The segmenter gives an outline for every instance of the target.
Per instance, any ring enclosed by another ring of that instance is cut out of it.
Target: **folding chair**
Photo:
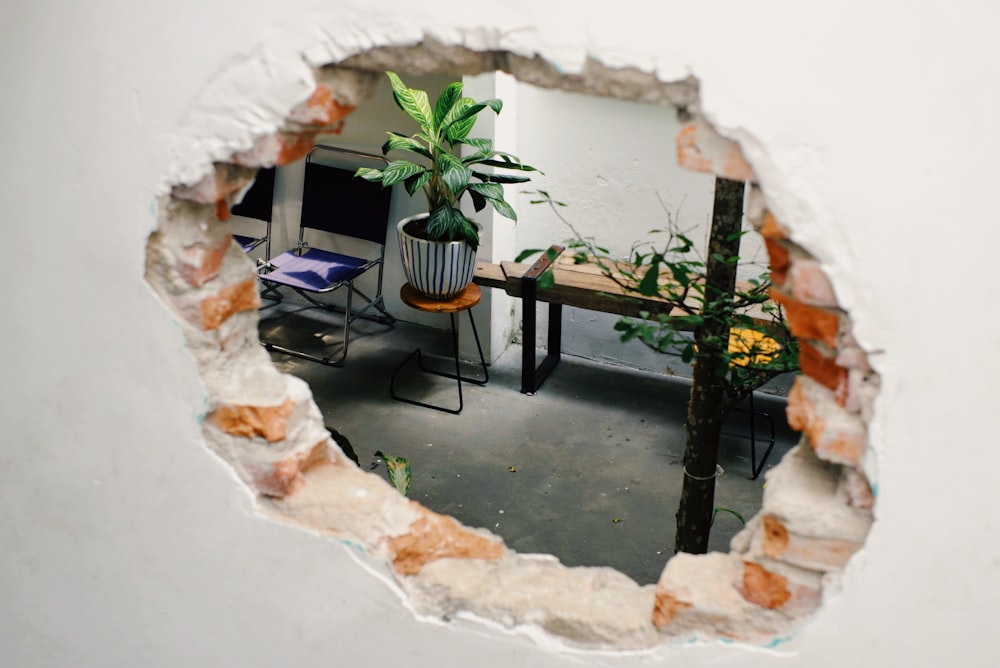
[[[265,245],[264,258],[265,263],[270,259],[273,198],[275,179],[275,167],[259,169],[253,184],[245,194],[241,202],[231,207],[231,214],[262,221],[266,224],[264,236],[257,237],[237,234],[232,235],[241,246],[246,254],[263,244]]]
[[[315,308],[344,313],[342,348],[339,356],[334,359],[280,346],[274,343],[262,341],[266,349],[332,366],[341,366],[347,358],[352,322],[362,317],[391,326],[396,321],[385,309],[382,293],[383,268],[391,189],[383,189],[380,184],[353,177],[355,170],[321,164],[315,161],[316,154],[331,153],[357,160],[387,162],[378,156],[318,144],[307,156],[298,245],[265,263],[258,270],[258,276],[266,289],[281,297],[278,288],[289,287]],[[312,247],[305,237],[310,231],[335,235],[339,238],[361,240],[364,246],[377,249],[357,256]],[[356,287],[355,281],[370,270],[377,271],[376,296],[370,297]],[[347,288],[346,306],[342,308],[319,300],[316,296],[331,293],[341,288]],[[355,291],[366,302],[359,310],[352,310]],[[373,309],[382,315],[367,313]]]

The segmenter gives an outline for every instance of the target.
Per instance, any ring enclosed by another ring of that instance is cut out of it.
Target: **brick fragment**
[[[845,387],[848,381],[848,375],[847,370],[837,364],[836,359],[832,354],[807,341],[799,340],[799,363],[801,373],[818,382],[839,395],[846,391]]]
[[[780,557],[788,547],[789,539],[789,534],[787,529],[778,519],[771,515],[764,515],[762,524],[763,534],[763,549],[765,554],[770,557],[775,558]]]
[[[223,405],[215,409],[208,417],[211,422],[227,434],[249,438],[261,437],[271,443],[285,439],[288,420],[293,411],[295,403],[289,396],[282,404],[269,406],[241,405]]]
[[[267,496],[276,497],[284,497],[297,491],[304,483],[303,473],[320,462],[329,461],[327,440],[323,439],[311,448],[297,452],[266,467],[262,468],[251,467],[251,477],[258,492]]]
[[[790,257],[789,252],[785,245],[779,240],[774,240],[766,237],[764,241],[766,249],[768,253],[772,285],[779,287],[784,286],[787,278],[787,273],[790,267]]]
[[[763,520],[761,542],[763,552],[766,556],[798,567],[829,572],[838,571],[844,568],[849,560],[861,547],[860,543],[839,538],[801,535],[789,530],[780,520],[772,515],[765,515]]]
[[[287,117],[289,121],[309,125],[314,125],[323,127],[331,125],[342,120],[356,109],[355,105],[341,104],[335,99],[334,94],[330,87],[324,84],[319,84],[314,91],[310,98],[293,108]]]
[[[786,240],[789,236],[788,229],[777,221],[777,220],[769,210],[764,217],[763,223],[758,231],[765,239],[776,240]]]
[[[428,563],[444,558],[477,559],[496,560],[502,558],[504,551],[503,545],[495,537],[475,532],[462,526],[451,517],[440,515],[414,504],[421,516],[411,524],[409,533],[394,537],[389,540],[389,547],[393,556],[392,560],[395,571],[402,575],[415,575]]]
[[[676,554],[667,564],[655,589],[651,621],[660,632],[677,636],[722,637],[752,642],[764,641],[786,632],[790,619],[786,611],[761,607],[748,601],[741,593],[744,568],[743,559],[735,555],[714,552],[702,555]]]
[[[857,466],[865,449],[867,438],[867,433],[863,423],[858,416],[847,412],[837,405],[832,393],[814,381],[799,375],[796,379],[788,397],[787,416],[790,427],[805,434],[817,457],[825,461]]]
[[[838,488],[846,496],[849,507],[866,510],[871,510],[874,506],[874,493],[866,476],[858,470],[844,466]]]
[[[786,289],[790,289],[790,294],[792,298],[804,304],[820,307],[837,308],[838,304],[831,282],[816,260],[804,258],[798,258],[792,264],[788,273],[788,285]]]
[[[677,160],[680,166],[696,171],[710,173],[717,176],[738,181],[753,181],[755,177],[752,168],[746,160],[737,144],[723,137],[703,121],[685,125],[676,136]]]
[[[216,240],[215,244],[207,249],[198,247],[190,249],[177,258],[177,270],[182,279],[188,284],[195,287],[199,287],[216,276],[219,272],[225,255],[232,243],[231,235],[225,234]]]
[[[652,618],[653,624],[658,628],[663,628],[667,627],[679,612],[689,609],[693,607],[691,603],[679,599],[665,591],[657,591]]]
[[[772,287],[771,298],[782,306],[792,335],[799,339],[820,341],[832,348],[836,347],[840,330],[840,312],[806,304],[782,290]]]
[[[257,281],[255,276],[244,281],[224,288],[218,292],[203,299],[200,304],[201,328],[207,331],[219,328],[221,324],[233,315],[240,312],[259,308],[261,304],[260,296],[257,290]]]
[[[770,572],[757,563],[746,561],[744,565],[742,592],[745,599],[750,602],[765,608],[774,609],[780,608],[788,602],[791,597],[791,593],[788,587],[788,579],[781,575]]]
[[[179,185],[174,187],[170,193],[173,197],[203,204],[214,204],[243,188],[251,182],[255,175],[255,170],[242,165],[227,163],[215,163],[211,172],[203,177],[199,182],[193,185]]]
[[[302,158],[313,148],[319,130],[310,130],[301,132],[293,132],[281,131],[258,138],[250,149],[235,154],[232,158],[233,162],[240,165],[254,168],[286,165]]]

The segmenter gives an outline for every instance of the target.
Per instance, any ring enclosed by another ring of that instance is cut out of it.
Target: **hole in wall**
[[[695,80],[663,84],[638,71],[613,71],[591,62],[579,76],[562,76],[543,61],[494,52],[479,53],[429,42],[414,47],[374,49],[317,72],[317,94],[290,112],[285,127],[221,163],[199,184],[179,184],[161,204],[161,221],[148,246],[148,279],[181,319],[210,397],[204,428],[206,442],[235,467],[247,484],[261,493],[261,511],[362,546],[370,559],[389,564],[396,582],[419,612],[445,618],[464,611],[513,627],[539,627],[567,643],[586,646],[643,647],[690,635],[764,642],[785,634],[818,608],[823,590],[862,543],[870,522],[873,499],[862,468],[867,416],[877,383],[820,268],[787,227],[766,213],[760,188],[753,193],[750,214],[763,232],[783,304],[804,345],[802,377],[793,389],[790,421],[805,432],[804,442],[769,478],[763,508],[734,544],[733,552],[700,557],[681,555],[671,560],[654,586],[640,586],[608,568],[566,568],[548,556],[514,552],[489,532],[463,526],[396,494],[381,477],[363,473],[333,447],[322,414],[305,382],[276,370],[256,340],[259,298],[250,263],[229,240],[227,205],[237,200],[258,167],[293,162],[324,132],[339,125],[379,82],[385,69],[472,74],[502,69],[533,85],[674,106],[702,141],[685,138],[689,167],[726,175],[734,168],[747,169],[735,146],[715,134],[699,115]],[[819,527],[808,516],[818,512],[836,520]]]

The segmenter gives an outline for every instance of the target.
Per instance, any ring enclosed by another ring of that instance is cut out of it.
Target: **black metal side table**
[[[452,348],[455,367],[455,374],[428,368],[423,364],[421,348],[416,349],[394,369],[390,384],[390,396],[398,401],[453,414],[459,414],[464,406],[462,387],[463,382],[482,386],[487,384],[489,380],[488,370],[471,309],[480,302],[482,294],[479,286],[473,283],[457,296],[448,300],[434,300],[423,296],[407,282],[400,290],[400,298],[407,305],[417,310],[434,313],[449,313],[452,338]],[[458,393],[458,408],[455,409],[423,402],[398,395],[395,388],[398,373],[415,358],[422,372],[456,380]],[[463,311],[468,312],[483,372],[483,379],[470,378],[462,375],[459,360],[459,349],[458,326],[455,315]]]

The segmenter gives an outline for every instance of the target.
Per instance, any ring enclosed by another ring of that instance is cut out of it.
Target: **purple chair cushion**
[[[253,249],[254,245],[259,241],[257,238],[241,235],[234,235],[233,236],[237,243],[243,248],[244,252],[248,252]]]
[[[290,250],[271,260],[271,265],[277,268],[260,276],[263,280],[309,291],[319,292],[343,281],[351,280],[363,273],[367,260],[313,248],[309,248],[301,257]]]

